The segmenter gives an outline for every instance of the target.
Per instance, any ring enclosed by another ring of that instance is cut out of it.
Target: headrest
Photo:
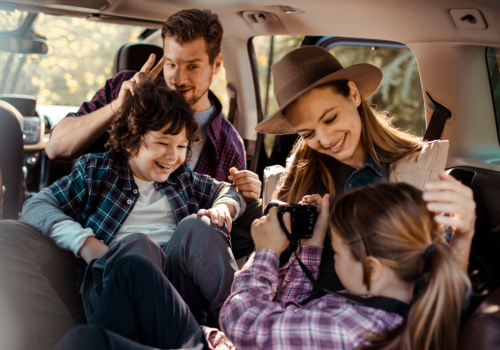
[[[36,116],[36,97],[31,95],[9,94],[0,94],[0,100],[6,102],[14,107],[23,116]]]
[[[128,70],[139,71],[149,57],[152,52],[156,55],[155,66],[159,61],[163,55],[163,49],[159,46],[147,43],[128,43],[130,44],[125,44],[119,49],[115,59],[115,63],[113,69],[113,76],[122,71]]]
[[[0,100],[0,116],[3,117],[4,113],[13,117],[19,122],[21,131],[23,128],[23,117],[19,111],[13,106],[7,102],[2,100]]]

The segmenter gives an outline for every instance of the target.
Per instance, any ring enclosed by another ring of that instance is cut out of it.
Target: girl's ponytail
[[[464,305],[467,282],[467,277],[451,257],[448,248],[436,245],[433,243],[425,250],[429,253],[422,256],[426,278],[423,290],[413,299],[407,317],[401,326],[389,333],[373,335],[370,339],[374,345],[364,349],[399,349],[426,350],[431,349],[438,350],[452,350],[456,349],[462,309]]]
[[[441,238],[441,228],[434,219],[434,214],[428,211],[425,203],[422,198],[422,192],[409,185],[400,183],[382,183],[348,193],[338,200],[332,212],[330,222],[333,227],[333,231],[349,244],[350,251],[354,259],[363,263],[364,283],[370,291],[370,270],[367,264],[367,257],[372,256],[380,260],[387,266],[391,267],[401,281],[416,286],[417,292],[410,305],[410,309],[402,324],[390,332],[381,334],[367,333],[367,339],[371,343],[362,349],[445,350],[452,350],[456,348],[462,308],[465,304],[465,294],[469,285],[468,278],[453,258],[453,252]]]

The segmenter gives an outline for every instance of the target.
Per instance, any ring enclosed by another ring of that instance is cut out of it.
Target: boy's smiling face
[[[189,142],[187,138],[185,129],[180,133],[176,135],[168,134],[163,134],[163,131],[167,129],[169,124],[159,131],[150,131],[144,136],[145,142],[141,147],[137,155],[128,160],[133,175],[138,178],[145,181],[155,181],[161,183],[167,180],[170,174],[174,172],[186,159],[187,148]]]

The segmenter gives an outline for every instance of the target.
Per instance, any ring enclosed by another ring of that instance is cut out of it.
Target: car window
[[[84,18],[76,18],[60,16],[53,16],[40,13],[32,28],[36,33],[46,37],[49,47],[49,53],[45,55],[24,55],[0,51],[0,73],[2,77],[0,81],[0,93],[33,95],[37,97],[37,104],[44,106],[79,106],[84,102],[90,100],[97,90],[103,87],[106,80],[112,77],[112,70],[115,56],[120,46],[126,43],[138,41],[138,37],[145,28],[88,21]],[[16,19],[10,16],[19,17],[16,12],[10,12],[0,18],[3,28]]]
[[[486,58],[488,70],[493,101],[494,106],[497,125],[497,130],[500,140],[500,48],[486,47]]]
[[[254,50],[256,63],[257,63],[260,97],[263,117],[265,117],[277,111],[278,105],[274,93],[273,77],[270,69],[272,65],[280,60],[285,55],[292,50],[299,47],[304,36],[298,36],[280,35],[278,36],[259,36],[252,38],[252,42]],[[275,135],[264,135],[264,146],[268,157],[270,157],[274,145]]]
[[[339,61],[345,67],[355,64],[364,63],[370,63],[381,69],[383,73],[383,79],[379,88],[367,101],[371,105],[379,110],[388,112],[392,122],[395,126],[412,132],[421,137],[424,135],[426,127],[424,104],[421,83],[416,58],[408,48],[394,47],[361,46],[341,45],[334,45],[328,49]]]
[[[317,43],[331,52],[340,62],[345,67],[360,63],[370,63],[380,68],[384,75],[381,85],[375,94],[368,99],[368,103],[379,110],[388,112],[393,124],[401,129],[409,130],[421,138],[424,134],[426,126],[425,113],[422,90],[417,62],[411,50],[402,44],[383,42],[378,47],[375,40],[363,42],[358,39],[356,45],[350,45],[347,40],[339,41],[332,37],[323,37]],[[273,92],[273,83],[269,68],[272,64],[278,61],[287,53],[295,48],[300,47],[302,36],[274,36],[274,42],[271,36],[253,37],[253,44],[258,68],[260,96],[263,115],[267,116],[279,109]],[[275,136],[265,135],[265,147],[269,158],[272,151]]]
[[[226,77],[226,72],[223,61],[221,68],[217,74],[213,76],[211,84],[210,89],[218,98],[222,105],[222,112],[227,118],[229,110],[229,100],[228,93],[226,88],[227,84]]]

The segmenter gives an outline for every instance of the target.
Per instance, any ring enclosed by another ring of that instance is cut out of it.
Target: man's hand
[[[151,54],[148,60],[143,66],[140,71],[135,74],[130,80],[123,82],[117,99],[111,102],[111,107],[115,114],[118,110],[129,97],[134,95],[136,86],[142,83],[147,80],[154,81],[165,65],[166,59],[165,57],[162,57],[156,66],[152,69],[151,69],[155,61],[155,54]]]
[[[476,207],[473,197],[473,193],[471,189],[444,172],[439,172],[440,181],[436,181],[427,183],[424,191],[423,198],[427,203],[427,208],[431,211],[441,213],[448,213],[452,216],[435,215],[435,219],[439,224],[450,226],[454,228],[459,237],[472,239],[474,232],[476,215],[475,211]]]
[[[314,227],[313,236],[308,239],[301,239],[301,245],[308,246],[312,246],[323,247],[325,238],[329,223],[329,203],[330,195],[326,193],[324,197],[322,197],[318,194],[310,196],[304,196],[302,202],[305,204],[316,206],[319,214],[316,223]]]
[[[247,170],[239,171],[233,166],[230,170],[230,174],[228,178],[245,199],[248,202],[257,200],[260,198],[261,192],[262,184],[257,174]]]
[[[256,250],[265,249],[273,250],[279,256],[288,247],[290,242],[281,228],[278,220],[276,207],[272,207],[269,211],[268,215],[264,216],[259,219],[255,219],[251,228],[251,235],[255,245]],[[283,213],[283,220],[286,228],[291,232],[291,217],[289,213]]]
[[[231,217],[235,215],[236,209],[233,205],[230,205],[221,203],[216,205],[208,210],[204,209],[200,209],[198,212],[198,215],[203,216],[207,216],[211,219],[212,223],[219,226],[219,227],[223,227],[224,221],[227,226],[228,232],[231,232],[232,228],[232,221]]]

